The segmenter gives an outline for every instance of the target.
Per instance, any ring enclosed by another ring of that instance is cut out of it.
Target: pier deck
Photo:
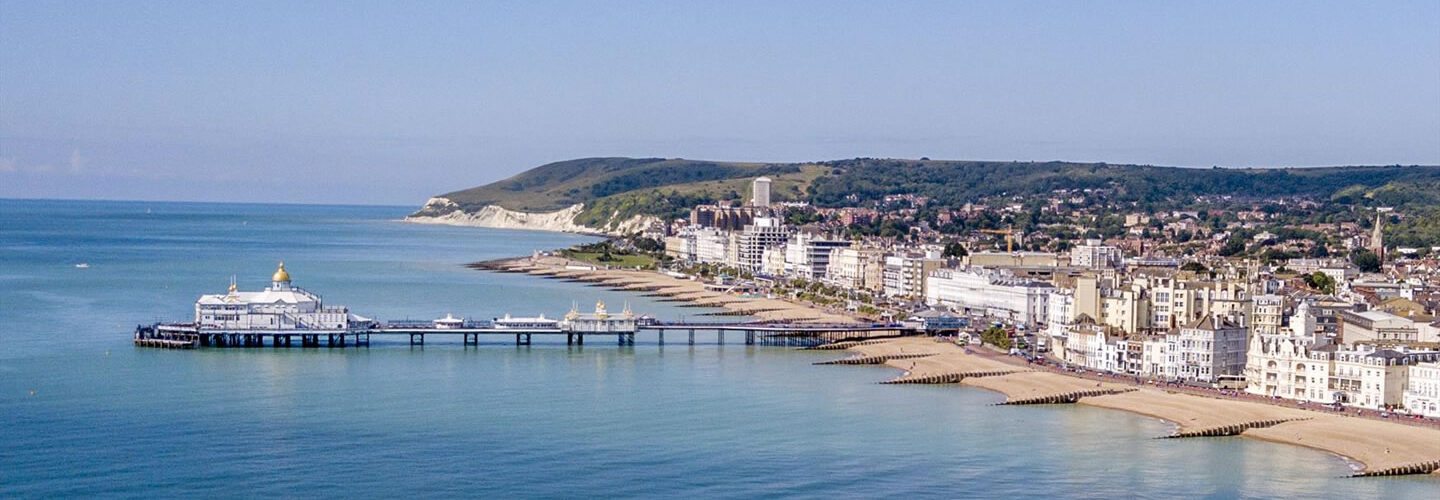
[[[584,345],[586,336],[614,337],[618,346],[634,345],[637,331],[657,332],[657,344],[664,345],[666,332],[686,332],[688,344],[694,345],[696,331],[716,332],[718,343],[725,344],[725,332],[742,333],[745,345],[791,346],[808,347],[841,341],[900,336],[919,332],[910,326],[899,324],[832,324],[753,322],[649,322],[626,331],[577,331],[558,328],[521,328],[476,324],[447,328],[411,323],[380,323],[367,328],[335,329],[255,329],[230,331],[202,330],[189,323],[162,323],[136,326],[134,341],[136,346],[174,348],[224,347],[293,347],[298,337],[300,347],[368,347],[373,336],[407,338],[410,345],[424,345],[427,336],[460,336],[464,346],[479,345],[481,338],[513,337],[516,345],[531,345],[535,335],[565,336],[567,345]]]

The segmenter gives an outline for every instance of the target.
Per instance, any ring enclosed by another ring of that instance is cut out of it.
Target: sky
[[[1059,160],[1187,166],[1307,166],[1361,164],[1440,164],[1440,2],[1158,2],[1146,1],[628,2],[254,1],[234,2],[0,1],[0,197],[419,205],[432,195],[492,182],[551,161],[598,156],[671,157],[717,160],[794,162],[866,157],[996,160]]]

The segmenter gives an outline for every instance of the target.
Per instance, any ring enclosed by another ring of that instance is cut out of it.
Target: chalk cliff
[[[530,212],[512,211],[496,205],[487,205],[477,211],[467,212],[459,205],[444,197],[436,197],[428,200],[420,210],[404,219],[406,222],[477,227],[617,235],[640,232],[659,220],[655,217],[635,216],[623,221],[612,221],[599,229],[576,224],[575,219],[583,210],[584,204],[575,204],[560,210],[549,212]]]

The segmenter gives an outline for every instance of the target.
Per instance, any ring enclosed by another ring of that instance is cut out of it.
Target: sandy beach
[[[862,356],[894,355],[904,353],[934,353],[924,358],[889,360],[887,365],[905,371],[898,379],[919,379],[930,375],[1017,371],[1011,374],[964,378],[959,384],[1000,392],[1010,401],[1096,389],[1134,389],[1124,393],[1079,398],[1077,404],[1127,411],[1176,423],[1178,434],[1265,421],[1290,420],[1267,427],[1247,428],[1239,436],[1301,446],[1337,454],[1364,465],[1363,471],[1369,472],[1440,460],[1440,429],[1346,416],[1327,411],[1304,410],[1248,401],[1239,401],[1192,395],[1156,387],[1138,387],[1132,384],[1103,382],[1028,368],[1022,363],[1009,362],[978,354],[967,354],[963,348],[929,338],[911,337],[853,346],[849,350]]]
[[[1059,397],[1081,404],[1145,415],[1176,424],[1176,434],[1215,432],[1307,447],[1339,455],[1364,466],[1362,472],[1373,472],[1440,461],[1440,429],[1346,416],[1329,411],[1297,409],[1258,402],[1205,397],[1160,387],[1133,384],[1126,380],[1099,380],[1036,369],[1015,358],[964,348],[924,336],[855,343],[847,349],[858,356],[894,357],[884,363],[903,372],[890,383],[935,383],[959,378],[959,384],[990,390],[1006,395],[1007,402],[1024,402]],[[548,256],[537,258],[521,258],[485,263],[487,269],[583,282],[660,297],[668,300],[722,308],[734,313],[771,321],[845,323],[859,321],[838,311],[827,311],[779,299],[749,298],[705,289],[702,282],[676,278],[652,271],[566,268],[574,263],[565,258]],[[1100,391],[1112,394],[1089,395]]]
[[[778,299],[760,298],[747,298],[720,292],[706,290],[702,282],[676,278],[652,271],[609,269],[567,269],[567,265],[575,263],[561,257],[541,257],[537,259],[519,258],[488,264],[494,269],[506,272],[520,272],[537,276],[584,281],[603,286],[653,295],[680,302],[723,308],[737,315],[746,315],[769,321],[836,323],[857,322],[855,318],[836,311],[827,311]]]

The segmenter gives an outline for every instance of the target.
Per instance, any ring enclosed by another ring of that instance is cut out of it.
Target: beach
[[[991,390],[1002,394],[1012,402],[1093,390],[1113,390],[1126,392],[1077,398],[1075,403],[1130,412],[1164,420],[1176,424],[1176,435],[1196,433],[1233,426],[1245,427],[1260,423],[1279,422],[1269,426],[1244,428],[1238,436],[1307,447],[1336,454],[1363,465],[1363,472],[1375,472],[1440,460],[1440,429],[1347,416],[1324,410],[1304,410],[1250,401],[1240,401],[1201,396],[1158,387],[1116,382],[1106,382],[1033,369],[1017,358],[982,354],[979,348],[970,350],[931,338],[910,337],[856,345],[848,349],[861,356],[888,356],[923,353],[932,354],[922,358],[889,360],[885,364],[904,372],[896,381],[915,380],[946,374],[1012,372],[1007,374],[965,377],[958,384]]]
[[[1347,416],[1330,411],[1300,409],[1265,403],[1209,397],[1170,388],[1141,384],[1128,377],[1100,380],[1036,368],[1019,359],[924,337],[910,337],[841,344],[857,356],[890,358],[883,363],[904,373],[886,383],[953,383],[990,390],[1006,395],[1008,404],[1072,403],[1130,412],[1174,423],[1176,437],[1194,437],[1234,435],[1278,443],[1297,445],[1336,454],[1357,464],[1361,473],[1393,472],[1440,461],[1440,429]],[[861,321],[844,313],[778,299],[744,297],[707,289],[703,283],[650,271],[595,268],[554,255],[490,261],[471,267],[574,281],[661,297],[668,301],[723,308],[730,314],[750,316],[766,321],[838,323]]]
[[[833,323],[857,322],[856,318],[837,311],[829,311],[777,299],[758,297],[743,297],[719,291],[707,290],[703,282],[677,278],[651,271],[612,269],[587,269],[585,265],[561,257],[541,256],[533,258],[521,258],[487,262],[483,267],[472,265],[474,267],[502,272],[521,273],[548,278],[570,280],[658,297],[663,301],[678,302],[699,306],[723,308],[732,316],[750,316],[766,321]]]

